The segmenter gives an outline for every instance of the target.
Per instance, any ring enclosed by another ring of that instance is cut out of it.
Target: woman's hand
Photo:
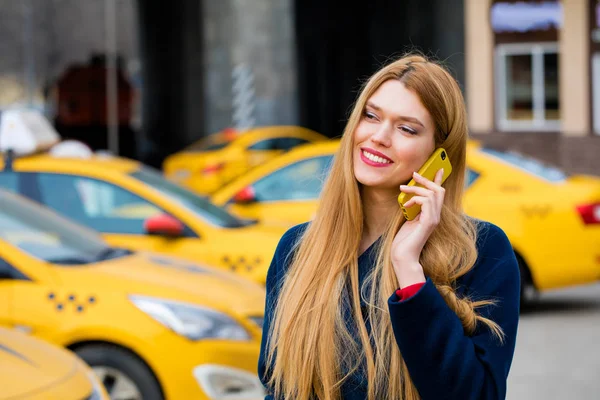
[[[391,257],[393,266],[401,288],[425,281],[423,269],[419,262],[421,251],[431,234],[439,223],[446,190],[441,187],[443,168],[437,172],[433,182],[415,172],[413,176],[415,181],[425,187],[400,185],[400,190],[405,193],[411,193],[415,195],[405,204],[407,208],[418,203],[421,207],[421,211],[414,220],[405,222],[396,235],[392,244]]]

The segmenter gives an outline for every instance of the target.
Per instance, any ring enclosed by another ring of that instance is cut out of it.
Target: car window
[[[12,276],[13,269],[11,265],[9,264],[4,260],[0,258],[0,277],[5,276]]]
[[[0,279],[25,280],[32,280],[16,268],[0,257]]]
[[[186,208],[207,222],[220,227],[232,228],[236,228],[250,225],[253,222],[235,217],[223,208],[215,205],[207,199],[196,194],[178,185],[167,180],[159,172],[147,167],[143,167],[129,175],[134,178],[156,189],[173,201]]]
[[[142,198],[122,188],[107,182],[89,178],[70,175],[52,174],[38,174],[38,180],[41,198],[44,204],[62,214],[95,230],[105,233],[145,234],[144,221],[148,218],[163,213],[161,209]]]
[[[311,200],[319,197],[324,181],[329,171],[330,166],[333,156],[321,156],[300,161],[278,170],[262,178],[253,185],[257,201]]]
[[[467,168],[466,175],[465,188],[468,188],[479,178],[480,174],[469,168]]]
[[[276,150],[276,140],[277,139],[273,138],[271,139],[267,139],[259,141],[248,147],[248,150]]]
[[[305,139],[293,137],[283,137],[277,139],[275,146],[277,150],[282,150],[287,151],[299,145],[309,143],[309,141]]]
[[[0,238],[8,242],[35,257],[48,262],[70,264],[84,264],[97,261],[110,248],[98,235],[55,214],[33,202],[24,199],[8,192],[2,192],[0,196]]]
[[[0,172],[0,188],[7,190],[14,193],[18,193],[18,176],[16,172]]]
[[[276,138],[273,138],[262,140],[248,147],[249,150],[280,150],[287,151],[299,145],[309,143],[309,141],[305,139],[293,137],[280,137]]]
[[[505,152],[487,148],[482,148],[481,151],[486,154],[496,158],[503,162],[507,163],[535,176],[554,183],[559,183],[565,181],[569,176],[563,171],[555,167],[547,165],[536,159],[514,152]]]

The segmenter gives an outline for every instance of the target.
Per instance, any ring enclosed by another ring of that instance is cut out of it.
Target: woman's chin
[[[392,188],[400,189],[397,187],[400,185],[395,185],[388,180],[380,177],[356,176],[357,181],[364,187],[376,189],[383,189],[388,190]]]

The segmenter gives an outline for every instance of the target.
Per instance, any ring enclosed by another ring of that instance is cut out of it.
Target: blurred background
[[[310,219],[321,185],[308,178],[323,178],[361,84],[384,63],[409,51],[419,51],[444,63],[457,78],[466,99],[471,136],[476,144],[468,173],[467,213],[500,224],[513,242],[528,291],[521,295],[530,304],[522,314],[517,349],[509,382],[509,399],[599,398],[600,350],[597,341],[600,329],[600,207],[600,0],[382,0],[375,2],[338,2],[323,0],[181,0],[170,2],[148,0],[0,0],[0,117],[18,109],[41,115],[62,141],[73,139],[85,144],[84,163],[62,156],[60,167],[39,158],[48,143],[36,144],[30,155],[19,154],[15,163],[5,160],[0,187],[36,201],[71,220],[101,233],[113,247],[162,253],[237,272],[261,286],[277,238],[291,225]],[[105,347],[93,350],[43,330],[37,336],[77,352],[96,372],[112,398],[183,398],[166,388],[165,378],[139,350],[136,358],[157,384],[142,389],[118,355],[101,362]],[[254,377],[197,373],[194,385],[202,388],[201,398],[226,398],[241,393],[257,399]],[[261,239],[253,232],[254,247],[269,243],[259,255],[243,249],[234,255],[225,247],[246,241],[226,230],[254,224],[274,233]],[[37,311],[27,324],[0,317],[0,324],[36,333]],[[0,281],[0,292],[7,289],[19,268],[16,260]],[[208,234],[196,225],[194,214],[223,229]],[[17,116],[23,127],[12,137],[26,137],[35,117]],[[70,187],[84,204],[79,215],[67,201]],[[197,241],[212,235],[216,243],[196,254]],[[110,339],[89,337],[85,343],[111,344]],[[245,356],[244,369],[252,372],[253,356]],[[101,175],[113,167],[127,177]],[[64,184],[52,174],[77,178]],[[303,185],[299,190],[281,183],[294,181]],[[110,212],[103,213],[106,196],[110,198]],[[119,344],[125,350],[135,354],[134,345]],[[15,227],[8,223],[0,226],[4,234]],[[111,161],[97,161],[98,154],[113,157]],[[56,282],[42,292],[57,291]],[[26,248],[2,236],[27,254]],[[235,349],[226,363],[238,357]],[[121,377],[126,384],[114,386]]]
[[[599,58],[600,41],[596,0],[537,1],[384,1],[372,6],[352,2],[340,7],[330,2],[279,0],[181,1],[169,7],[150,1],[2,0],[0,80],[0,108],[20,103],[42,108],[63,134],[75,136],[102,148],[108,148],[106,105],[107,84],[117,84],[119,153],[158,166],[163,158],[211,132],[245,123],[260,125],[298,124],[332,137],[339,135],[361,82],[385,61],[408,50],[419,50],[446,62],[464,88],[468,106],[472,134],[498,145],[506,143],[574,171],[594,172],[599,169],[597,135],[600,131]],[[105,82],[107,62],[117,68],[115,81]]]

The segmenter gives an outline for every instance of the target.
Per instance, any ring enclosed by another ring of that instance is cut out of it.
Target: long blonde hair
[[[270,371],[269,385],[275,390],[276,397],[300,399],[340,399],[340,386],[354,372],[366,369],[369,399],[394,399],[411,400],[419,398],[394,338],[387,303],[388,298],[399,285],[392,268],[390,255],[392,240],[405,220],[400,210],[390,218],[390,222],[379,242],[377,262],[365,281],[364,288],[359,288],[358,267],[358,250],[363,230],[363,212],[359,185],[353,173],[353,137],[367,101],[383,82],[392,79],[398,80],[417,94],[435,123],[435,144],[445,148],[453,166],[453,173],[444,184],[446,195],[440,222],[424,247],[420,259],[425,271],[452,310],[458,315],[467,334],[472,334],[479,323],[484,324],[501,339],[503,334],[498,325],[478,314],[476,308],[493,303],[489,301],[474,301],[456,296],[453,283],[473,267],[477,257],[475,223],[464,215],[461,204],[466,166],[466,144],[468,136],[464,101],[458,84],[443,67],[418,55],[409,55],[387,65],[373,75],[364,85],[346,125],[339,149],[322,192],[317,213],[299,241],[277,300],[271,329],[268,333],[267,363]],[[350,325],[340,304],[344,296],[350,296],[352,321]],[[361,294],[368,305],[368,317],[372,328],[369,336],[361,311]],[[351,331],[358,332],[359,341]]]

